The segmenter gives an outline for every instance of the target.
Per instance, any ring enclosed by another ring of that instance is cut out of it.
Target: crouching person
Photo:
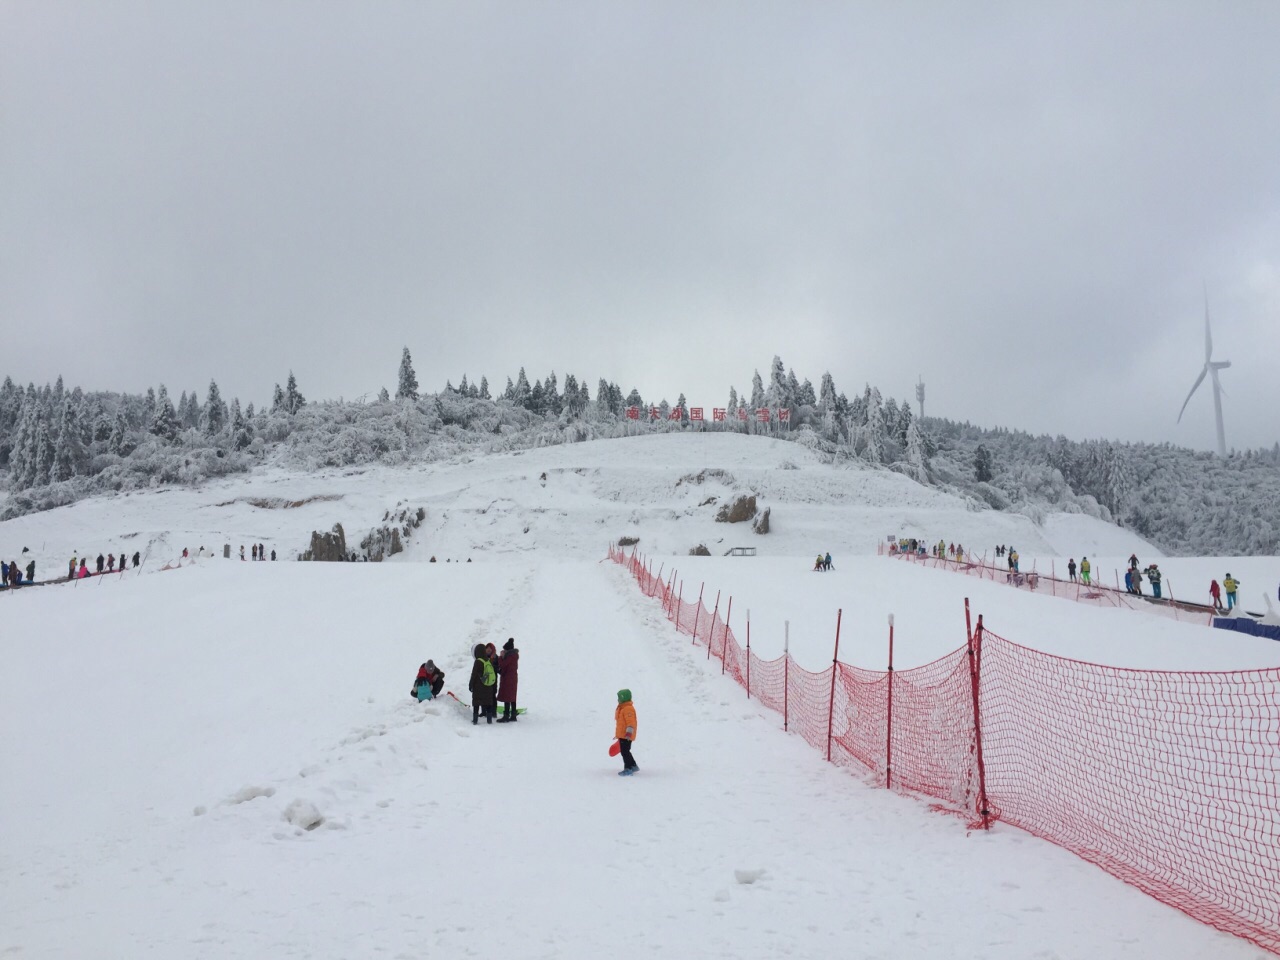
[[[444,672],[438,669],[431,659],[420,666],[411,694],[421,702],[439,696],[444,684]]]

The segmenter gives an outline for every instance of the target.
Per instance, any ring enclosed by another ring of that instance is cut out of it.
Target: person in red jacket
[[[638,771],[638,766],[633,757],[631,748],[637,734],[637,717],[630,689],[622,689],[617,692],[618,704],[615,713],[615,733],[623,760],[624,768],[619,773],[620,777],[632,775]]]
[[[519,652],[514,643],[514,638],[509,638],[504,645],[498,657],[497,670],[499,677],[498,700],[503,706],[503,715],[496,721],[500,723],[515,722],[517,718],[517,707],[518,671]]]
[[[1211,580],[1210,591],[1215,609],[1221,609],[1221,590],[1217,579]]]

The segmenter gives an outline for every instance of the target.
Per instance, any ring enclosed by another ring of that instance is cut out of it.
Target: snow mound
[[[248,785],[237,791],[224,801],[228,805],[234,805],[247,802],[262,797],[273,797],[276,791],[274,787],[262,787],[254,785]]]
[[[283,810],[282,819],[304,830],[310,831],[315,829],[324,823],[325,818],[311,801],[300,799],[295,799]]]

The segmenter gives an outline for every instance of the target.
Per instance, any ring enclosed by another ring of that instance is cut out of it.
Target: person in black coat
[[[488,723],[492,724],[496,710],[496,674],[492,667],[484,644],[477,644],[473,652],[475,657],[468,687],[472,697],[473,713],[473,725],[478,723],[478,719],[483,713]]]

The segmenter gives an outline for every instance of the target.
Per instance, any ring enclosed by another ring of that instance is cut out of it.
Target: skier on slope
[[[1091,565],[1087,557],[1083,557],[1080,566],[1080,574],[1082,582],[1086,585],[1091,585]]]

